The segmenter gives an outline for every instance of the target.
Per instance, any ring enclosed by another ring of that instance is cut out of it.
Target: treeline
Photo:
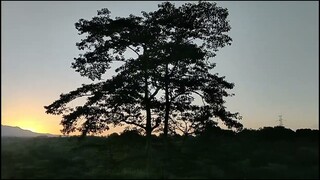
[[[282,127],[267,127],[257,130],[245,129],[238,133],[216,127],[212,127],[194,136],[183,136],[177,135],[169,136],[167,150],[163,136],[152,136],[151,144],[146,149],[146,138],[137,131],[125,131],[120,134],[113,133],[107,137],[97,137],[91,136],[83,138],[76,137],[52,138],[41,137],[37,138],[2,138],[1,145],[1,179],[65,179],[130,178],[153,178],[184,179],[188,178],[197,179],[231,178],[236,179],[255,179],[259,178],[268,179],[290,178],[295,179],[319,179],[319,130],[301,129],[295,131]]]

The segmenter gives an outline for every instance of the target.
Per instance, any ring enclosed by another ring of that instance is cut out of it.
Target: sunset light
[[[86,1],[82,2],[66,1],[38,2],[2,1],[1,30],[1,143],[1,179],[297,179],[319,179],[319,3],[310,1],[246,2],[210,1],[201,0],[197,1]]]
[[[38,133],[42,133],[61,134],[60,132],[60,128],[59,123],[60,117],[56,116],[57,117],[48,117],[42,109],[40,105],[41,101],[40,103],[34,102],[27,107],[23,107],[23,105],[16,105],[14,111],[6,106],[2,106],[1,124],[3,125],[16,126],[21,128],[22,129],[29,130]]]
[[[259,4],[241,4],[242,9],[249,9],[245,11],[239,10],[238,6],[225,2],[218,2],[219,5],[224,6],[230,10],[231,36],[235,41],[232,45],[221,49],[214,61],[218,62],[215,72],[226,75],[226,80],[235,83],[235,88],[229,93],[235,93],[234,97],[227,99],[227,108],[234,112],[240,112],[244,127],[257,129],[261,127],[277,125],[278,115],[282,114],[286,120],[283,125],[292,129],[305,128],[318,128],[318,84],[313,82],[318,82],[318,42],[317,23],[308,25],[308,21],[302,21],[303,25],[292,23],[285,24],[305,16],[312,22],[317,22],[314,11],[306,10],[305,14],[301,13],[297,14],[297,8],[309,9],[313,7],[306,4],[291,4],[294,12],[292,16],[282,13],[279,8],[276,12],[281,18],[274,22],[266,9],[260,13]],[[44,14],[36,9],[36,3],[9,3],[5,4],[3,16],[3,50],[4,54],[2,58],[2,105],[1,114],[2,124],[24,128],[34,131],[59,134],[61,129],[61,117],[46,114],[44,106],[49,104],[58,99],[61,93],[66,93],[77,88],[82,84],[93,83],[88,79],[80,76],[70,68],[73,58],[80,54],[75,45],[80,39],[73,25],[80,18],[91,18],[97,10],[103,7],[109,7],[114,16],[126,16],[126,12],[117,9],[122,9],[122,3],[111,4],[107,3],[87,4],[86,11],[72,11],[68,8],[60,10],[66,14],[74,14],[63,21],[51,18],[56,16],[56,11],[51,8],[50,3],[44,3],[43,8],[49,10]],[[148,11],[152,7],[156,8],[157,2],[150,2],[142,6],[134,4],[132,12],[138,14],[143,10]],[[275,43],[283,33],[288,34],[288,45],[284,45]],[[267,21],[256,21],[252,15],[259,9],[259,19],[267,18]],[[18,17],[19,8],[23,8],[26,14]],[[277,33],[278,29],[272,30],[279,24],[284,24],[282,29]],[[34,41],[31,37],[38,37],[37,43],[29,44],[24,43]],[[296,34],[303,31],[306,37],[302,39]],[[297,52],[293,49],[304,49],[303,53],[293,54]],[[114,71],[108,70],[105,75],[110,76]],[[38,26],[39,21],[44,23],[37,29],[31,29]],[[52,23],[59,28],[52,31]],[[273,4],[265,5],[272,10]],[[249,33],[251,38],[242,36]],[[24,29],[26,21],[29,28]],[[304,86],[300,86],[300,82],[304,82]],[[251,25],[256,30],[250,30]],[[65,5],[71,7],[71,3]],[[50,23],[45,22],[48,18]],[[306,29],[300,27],[311,27]],[[176,4],[181,5],[182,1]],[[267,31],[262,30],[267,27]],[[305,113],[297,113],[301,111]]]
[[[45,132],[43,128],[40,123],[36,122],[38,121],[34,119],[36,118],[28,117],[22,120],[18,120],[17,122],[17,126],[18,126],[23,129],[28,130],[35,132],[41,133],[39,132]]]

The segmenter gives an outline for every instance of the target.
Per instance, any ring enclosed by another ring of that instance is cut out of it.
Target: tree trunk
[[[168,169],[169,157],[168,140],[169,116],[170,109],[169,92],[169,75],[168,64],[166,64],[165,71],[165,112],[164,129],[164,138],[165,154],[163,168],[163,179],[168,179],[168,172],[167,174]]]
[[[150,153],[151,137],[152,130],[151,121],[151,114],[150,101],[149,97],[148,80],[148,75],[146,71],[145,72],[145,92],[145,101],[146,119],[146,147],[145,149],[147,157],[146,161],[146,165],[147,177],[149,177],[150,165]]]
[[[146,118],[146,135],[148,140],[151,136],[152,129],[151,122],[151,113],[150,104],[148,85],[148,76],[146,72],[145,75],[145,102]]]
[[[164,129],[164,137],[166,138],[168,135],[168,129],[169,127],[168,128],[169,116],[170,109],[169,94],[169,79],[168,72],[169,74],[168,69],[168,64],[166,64],[165,73],[165,112]]]

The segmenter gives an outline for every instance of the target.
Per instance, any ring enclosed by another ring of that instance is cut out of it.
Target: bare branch
[[[160,122],[156,122],[155,126],[154,126],[150,129],[153,129],[150,131],[152,131],[160,125]]]
[[[161,88],[159,86],[150,97],[150,99],[153,99]]]
[[[141,128],[145,129],[147,128],[143,126],[143,125],[135,123],[136,122],[123,120],[120,122],[123,122],[127,124],[131,124],[137,126]]]
[[[196,91],[190,91],[200,96],[203,103],[203,105],[205,105],[204,96],[198,92]]]
[[[134,52],[139,56],[141,55],[135,50],[129,46],[127,47],[132,50]]]

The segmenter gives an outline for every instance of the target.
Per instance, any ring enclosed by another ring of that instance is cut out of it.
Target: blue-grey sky
[[[285,126],[292,129],[307,128],[318,129],[319,123],[319,11],[319,1],[303,2],[294,1],[290,2],[244,2],[218,1],[217,5],[228,9],[230,24],[232,28],[229,34],[233,40],[232,45],[221,49],[213,59],[217,64],[215,71],[226,77],[227,81],[235,83],[235,88],[231,91],[236,95],[227,99],[227,106],[230,111],[239,112],[243,117],[242,122],[246,128],[256,128],[278,125],[278,115],[282,114]],[[78,56],[79,52],[75,45],[81,38],[73,25],[81,18],[90,19],[97,14],[97,10],[107,7],[111,12],[112,17],[119,16],[126,16],[130,14],[141,15],[141,11],[155,11],[160,1],[100,1],[94,2],[84,1],[54,2],[46,1],[42,2],[2,1],[1,6],[1,70],[2,90],[1,113],[2,124],[15,125],[40,132],[59,133],[60,125],[60,117],[45,114],[43,106],[48,105],[58,98],[60,94],[68,92],[90,81],[77,73],[70,67],[74,57]],[[178,6],[186,2],[178,1],[174,3]]]

